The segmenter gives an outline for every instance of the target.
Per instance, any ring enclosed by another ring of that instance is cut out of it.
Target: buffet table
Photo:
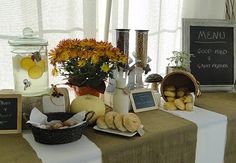
[[[132,163],[150,163],[154,162],[159,163],[194,163],[195,159],[197,136],[197,127],[194,123],[161,110],[152,110],[154,111],[143,112],[138,114],[144,126],[145,134],[141,137],[137,135],[130,138],[100,132],[94,130],[90,126],[83,134],[98,146],[102,153],[102,159],[103,163],[113,162]],[[225,115],[226,115],[228,120],[226,145],[224,163],[236,163],[236,138],[235,140],[236,132],[236,94],[230,93],[205,93],[196,100],[196,105],[202,108]],[[19,163],[36,162],[42,162],[37,156],[35,152],[27,142],[21,135],[0,135],[0,162],[15,162]]]

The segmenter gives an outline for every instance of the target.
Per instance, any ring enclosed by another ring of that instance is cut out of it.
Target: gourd
[[[95,96],[87,94],[87,95],[78,96],[73,100],[71,104],[70,111],[73,113],[75,113],[83,111],[94,111],[95,113],[93,117],[89,122],[90,123],[94,123],[96,121],[97,117],[101,116],[105,114],[105,105],[103,101],[99,98]]]

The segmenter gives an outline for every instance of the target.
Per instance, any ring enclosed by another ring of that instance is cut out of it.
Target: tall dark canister
[[[129,33],[130,29],[116,29],[116,47],[120,49],[125,54],[128,56],[129,56]]]

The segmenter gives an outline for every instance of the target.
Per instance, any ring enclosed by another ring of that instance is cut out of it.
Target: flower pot
[[[79,86],[72,86],[72,88],[73,88],[76,95],[78,96],[87,95],[88,94],[93,95],[99,97],[100,93],[95,89],[87,86],[77,87]]]

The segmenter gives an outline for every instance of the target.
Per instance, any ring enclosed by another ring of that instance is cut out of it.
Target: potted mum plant
[[[173,71],[178,70],[190,71],[190,59],[192,55],[192,57],[195,55],[186,52],[184,51],[173,51],[173,56],[172,56],[166,59],[170,62],[169,63],[167,67],[166,74],[167,74]]]
[[[55,48],[49,52],[50,63],[54,66],[52,73],[54,76],[60,74],[67,79],[67,84],[75,88],[81,88],[78,90],[89,89],[93,91],[96,90],[96,91],[100,93],[91,93],[90,94],[98,96],[105,91],[105,81],[108,77],[113,78],[113,70],[120,67],[125,67],[127,60],[127,56],[121,52],[118,48],[113,47],[110,43],[102,41],[97,41],[94,39],[82,39],[84,40],[76,39],[67,39],[60,41],[56,48]],[[85,93],[77,92],[77,95],[82,95]]]

